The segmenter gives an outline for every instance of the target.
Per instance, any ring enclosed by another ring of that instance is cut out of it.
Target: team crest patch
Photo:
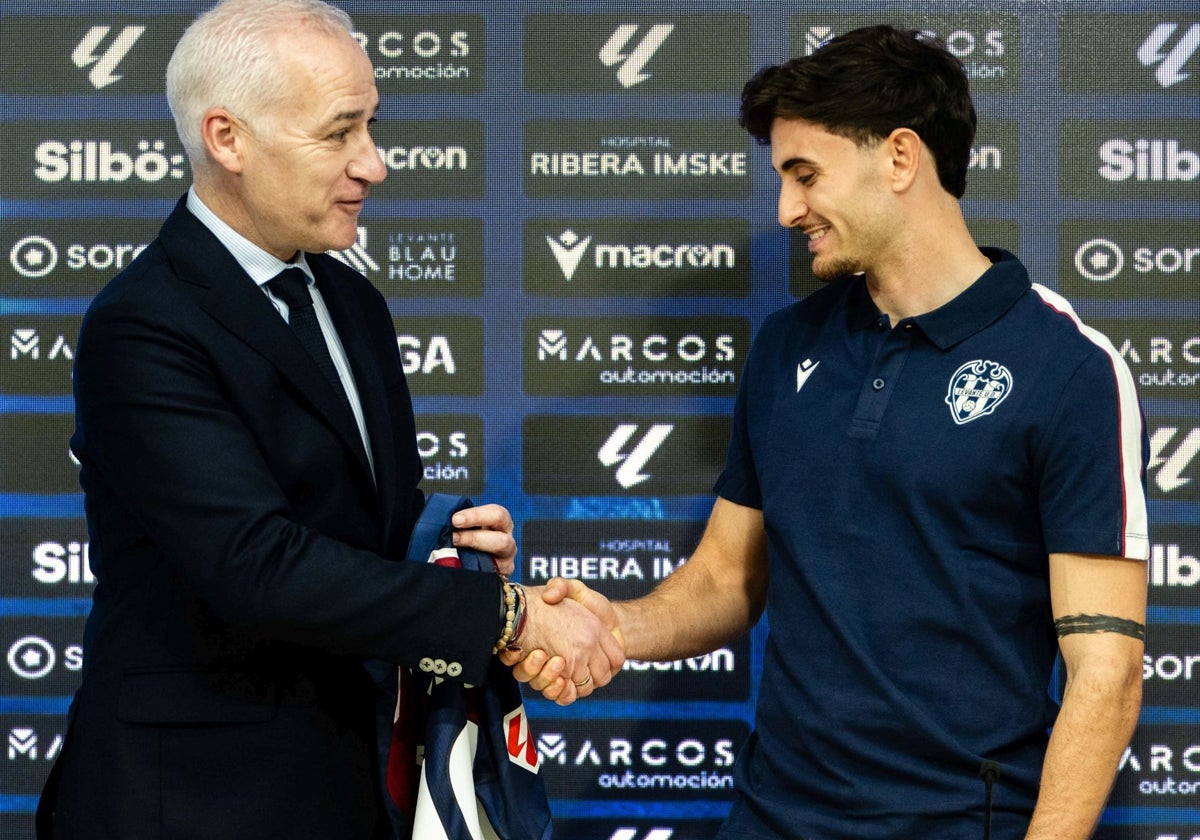
[[[1013,380],[1010,371],[1002,364],[986,360],[976,360],[962,365],[951,378],[945,402],[949,405],[955,423],[961,425],[994,412],[1012,390]]]

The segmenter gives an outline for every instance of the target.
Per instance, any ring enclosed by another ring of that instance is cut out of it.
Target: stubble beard
[[[863,268],[850,258],[834,256],[824,260],[814,258],[812,268],[814,276],[819,280],[826,283],[832,282],[847,276],[861,272]]]

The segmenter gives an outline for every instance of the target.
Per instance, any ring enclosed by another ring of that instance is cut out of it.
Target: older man
[[[149,248],[98,295],[84,320],[74,374],[77,426],[71,445],[80,462],[97,588],[84,639],[85,667],[64,748],[41,801],[39,831],[60,838],[288,838],[368,838],[385,834],[376,748],[374,687],[361,663],[370,658],[433,671],[445,678],[479,684],[493,654],[519,632],[520,592],[501,577],[400,562],[423,500],[413,414],[387,305],[368,281],[321,252],[351,246],[363,201],[386,173],[369,131],[378,105],[371,64],[353,37],[346,15],[316,0],[227,0],[196,20],[177,45],[166,75],[169,102],[194,170],[194,184]],[[569,654],[573,670],[603,685],[622,661],[621,648],[593,616],[577,604],[562,612],[531,596],[522,639]],[[510,572],[516,548],[508,511],[492,504],[459,513],[457,543],[493,553],[500,572]]]

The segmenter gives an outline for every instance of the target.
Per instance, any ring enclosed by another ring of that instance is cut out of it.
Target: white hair
[[[205,146],[201,133],[202,115],[212,107],[222,107],[245,122],[270,122],[271,106],[286,96],[286,83],[272,45],[272,37],[304,25],[326,34],[354,33],[352,21],[346,13],[320,0],[223,0],[191,23],[175,47],[166,71],[166,95],[181,140],[194,169],[206,166]]]

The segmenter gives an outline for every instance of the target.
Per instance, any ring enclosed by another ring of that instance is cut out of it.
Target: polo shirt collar
[[[1013,254],[1001,248],[981,247],[980,251],[992,261],[992,266],[963,292],[940,307],[911,319],[938,349],[947,349],[988,326],[1010,308],[1031,286],[1026,269]],[[869,295],[864,277],[858,276],[853,279],[847,302],[848,322],[851,329],[862,330],[874,326],[882,315]]]

